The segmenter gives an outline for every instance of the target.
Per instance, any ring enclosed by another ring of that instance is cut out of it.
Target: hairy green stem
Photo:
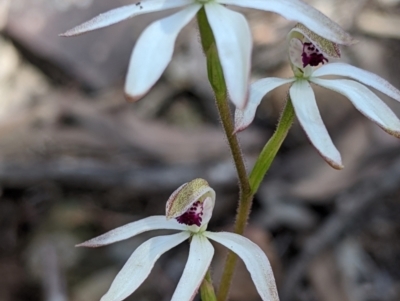
[[[236,134],[234,134],[234,125],[228,101],[227,90],[226,85],[213,34],[208,22],[204,9],[201,9],[198,14],[198,20],[202,44],[205,53],[207,57],[207,67],[209,80],[214,92],[219,113],[222,125],[226,135],[233,158],[240,184],[241,194],[250,192],[250,187],[247,173],[242,155],[241,150]]]
[[[204,9],[201,9],[197,15],[202,45],[207,58],[207,67],[209,80],[215,94],[217,107],[220,115],[221,122],[225,132],[235,165],[239,181],[239,186],[240,190],[239,201],[234,231],[239,234],[243,234],[251,208],[253,196],[247,174],[239,143],[236,134],[234,134],[234,124],[228,101],[226,85],[213,34],[207,19]],[[225,301],[228,295],[237,259],[236,254],[229,252],[225,265],[218,292],[218,301]]]
[[[234,125],[228,101],[227,90],[226,85],[213,34],[208,22],[204,9],[201,9],[198,14],[198,20],[203,48],[207,58],[207,67],[209,80],[215,95],[217,107],[219,112],[222,125],[225,132],[232,155],[239,179],[240,191],[241,196],[240,201],[241,203],[243,197],[250,194],[250,186],[247,173],[238,139],[234,131]]]
[[[217,105],[225,132],[232,154],[235,164],[239,181],[240,191],[238,206],[234,230],[235,233],[242,235],[245,229],[252,205],[253,196],[249,182],[243,159],[239,144],[235,133],[233,135],[234,127],[227,98],[226,97],[216,97],[216,101]],[[228,254],[217,295],[219,301],[224,301],[227,299],[237,260],[237,255],[232,252],[228,252]]]
[[[270,167],[292,124],[295,114],[289,95],[284,109],[281,115],[277,128],[274,134],[267,143],[260,154],[254,166],[249,178],[250,182],[251,190],[247,195],[243,195],[238,207],[235,226],[235,233],[243,234],[247,222],[251,207],[254,194],[256,193],[262,180]],[[228,296],[230,285],[232,280],[237,259],[237,256],[230,251],[226,260],[225,266],[217,296],[219,301],[225,301]]]

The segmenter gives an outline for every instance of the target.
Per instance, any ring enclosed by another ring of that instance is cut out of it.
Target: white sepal
[[[364,84],[376,89],[381,92],[394,99],[400,102],[400,91],[384,79],[375,74],[370,72],[353,66],[348,64],[342,63],[331,63],[325,65],[318,69],[313,72],[312,77],[318,77],[328,75],[335,75],[349,77],[353,79],[357,80]]]
[[[207,239],[207,238],[200,234],[201,235],[193,235],[190,245],[189,257],[182,275],[175,291],[172,297],[171,301],[191,301],[195,297],[198,290],[210,265],[212,258],[214,254],[214,249],[210,242]]]
[[[190,232],[182,232],[176,234],[165,236],[160,236],[149,239],[137,248],[130,257],[116,277],[107,293],[101,298],[101,301],[120,301],[126,298],[136,290],[149,275],[155,263],[161,255],[190,237]]]
[[[132,17],[139,15],[183,6],[189,4],[193,2],[192,0],[176,0],[172,1],[158,0],[147,0],[130,5],[122,6],[101,14],[94,18],[65,32],[60,36],[73,36],[85,33],[86,32],[91,31],[109,26],[115,24]]]
[[[297,80],[290,89],[290,95],[296,115],[299,121],[310,141],[325,160],[333,167],[337,169],[342,169],[343,167],[340,154],[334,145],[324,124],[320,115],[313,90],[307,80]]]
[[[156,82],[162,74],[170,61],[172,57],[177,36],[183,27],[191,21],[201,7],[199,4],[193,4],[176,13],[166,18],[154,22],[146,28],[139,38],[135,46],[131,56],[125,86],[125,92],[128,100],[135,101],[141,98]]]
[[[236,109],[235,114],[235,132],[241,131],[247,128],[252,122],[254,120],[256,111],[262,99],[267,93],[276,88],[287,83],[293,82],[295,80],[294,78],[288,79],[284,79],[271,77],[258,80],[251,85],[250,90],[249,100],[247,106],[242,110]]]
[[[271,266],[267,257],[260,247],[248,239],[240,235],[232,233],[224,232],[215,233],[206,231],[203,235],[223,245],[238,255],[243,261],[251,276],[257,290],[263,301],[279,301],[278,294],[273,273]]]
[[[390,134],[399,138],[400,138],[400,121],[390,108],[377,96],[365,86],[355,81],[343,79],[331,80],[312,78],[312,82],[321,86],[337,92],[347,97],[360,112],[377,124],[384,130]]]
[[[229,4],[238,6],[251,8],[274,12],[281,15],[287,19],[299,22],[303,24],[308,28],[319,35],[329,40],[339,44],[353,44],[354,41],[350,35],[344,31],[341,27],[319,11],[304,2],[300,0],[225,0],[218,0],[219,3]]]
[[[147,231],[163,229],[174,230],[185,230],[187,226],[179,224],[176,220],[167,220],[165,216],[151,216],[125,225],[114,229],[104,234],[77,245],[77,247],[99,247],[111,244],[120,241],[124,240],[139,234]]]
[[[222,68],[230,98],[237,108],[243,109],[247,103],[250,72],[251,65],[252,37],[249,26],[243,15],[228,9],[221,5],[211,2],[204,5],[209,23],[214,35]]]

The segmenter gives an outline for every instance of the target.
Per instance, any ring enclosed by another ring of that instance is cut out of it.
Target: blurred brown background
[[[0,301],[50,300],[97,301],[105,292],[133,249],[155,233],[146,233],[127,241],[99,249],[76,249],[73,245],[118,226],[150,215],[163,214],[166,198],[181,184],[196,177],[206,178],[217,193],[217,203],[209,230],[230,230],[233,221],[237,194],[235,174],[225,140],[220,128],[212,94],[206,78],[204,60],[195,23],[190,24],[180,33],[173,59],[161,79],[144,99],[133,105],[124,101],[123,82],[130,53],[137,37],[148,24],[166,13],[158,13],[137,17],[109,28],[74,38],[58,38],[58,34],[108,9],[133,2],[126,0],[0,0],[0,198]],[[275,271],[282,301],[400,301],[400,143],[363,117],[347,100],[335,93],[317,89],[318,104],[327,127],[344,160],[345,168],[342,172],[331,169],[310,145],[297,123],[293,127],[255,200],[247,235],[267,252]],[[400,0],[315,0],[309,2],[339,23],[360,41],[357,45],[342,49],[343,60],[378,74],[400,88]],[[274,14],[251,10],[239,10],[248,16],[254,38],[253,79],[269,76],[292,76],[286,57],[286,34],[293,24]],[[188,245],[181,245],[160,258],[148,280],[127,300],[170,300],[186,260]],[[275,128],[287,87],[268,94],[258,111],[256,122],[240,136],[249,169]],[[255,301],[259,298],[244,266],[239,264],[230,300]],[[213,265],[213,275],[217,284],[225,254],[222,247],[216,246],[218,252]],[[388,99],[388,103],[400,117],[400,104]]]

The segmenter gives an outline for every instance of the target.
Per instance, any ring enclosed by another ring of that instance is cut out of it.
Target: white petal
[[[191,242],[190,247],[189,257],[184,270],[177,287],[172,297],[171,301],[189,301],[193,300],[204,277],[210,265],[212,258],[214,254],[214,249],[209,241],[202,235],[194,235]]]
[[[342,79],[338,80],[330,80],[311,78],[312,82],[324,87],[335,91],[347,97],[360,112],[377,124],[383,129],[390,134],[400,138],[400,121],[388,106],[377,96],[365,86],[355,81]]]
[[[339,44],[352,44],[354,42],[350,35],[344,31],[341,27],[319,11],[300,0],[224,0],[218,0],[219,3],[230,4],[245,7],[269,11],[277,13],[290,20],[296,21],[301,23],[317,34],[329,40]]]
[[[101,301],[119,301],[124,299],[135,291],[149,275],[155,263],[161,255],[190,237],[190,232],[182,232],[177,234],[172,235],[155,237],[148,240],[138,247],[130,257],[119,273],[117,275],[108,291],[101,299]]]
[[[294,83],[290,89],[290,95],[295,111],[297,117],[306,134],[311,142],[326,161],[333,167],[337,169],[343,168],[340,154],[333,143],[321,118],[316,102],[314,93],[309,83],[305,80],[299,80]]]
[[[333,75],[344,76],[352,78],[372,87],[394,99],[400,102],[400,91],[389,83],[389,82],[375,74],[370,72],[353,66],[348,64],[342,63],[332,63],[325,65],[313,72],[312,77],[318,77],[328,75]]]
[[[215,233],[211,232],[205,232],[204,235],[213,240],[223,245],[238,255],[244,262],[251,276],[257,290],[263,301],[279,301],[279,299],[273,272],[271,266],[267,257],[260,247],[248,239],[240,235],[232,233],[224,232]]]
[[[125,84],[125,89],[128,99],[135,101],[142,97],[155,83],[159,78],[172,58],[175,42],[178,34],[181,30],[196,14],[201,7],[199,4],[193,4],[177,13],[163,19],[156,21],[146,28],[139,38],[135,46],[131,56],[127,77]]]
[[[250,71],[252,44],[252,38],[250,28],[244,16],[236,12],[230,10],[221,5],[212,2],[205,5],[206,14],[214,35],[226,83],[230,98],[237,108],[243,109],[247,102]]]
[[[276,88],[284,84],[289,83],[294,81],[294,79],[284,79],[271,77],[259,80],[253,83],[250,88],[249,102],[248,103],[244,110],[236,109],[235,114],[235,132],[241,131],[247,128],[251,124],[254,119],[256,111],[262,99],[267,93]]]
[[[79,247],[98,247],[110,244],[127,239],[134,236],[147,231],[154,230],[164,229],[177,230],[185,230],[186,226],[178,223],[175,219],[167,220],[165,216],[151,216],[125,225],[112,230],[104,234],[77,245]]]
[[[120,7],[101,14],[94,18],[74,28],[69,30],[60,36],[72,36],[81,34],[86,32],[91,31],[112,25],[137,15],[144,14],[152,12],[165,10],[182,6],[187,5],[193,2],[192,0],[176,0],[172,1],[158,0],[148,0],[146,1],[138,2],[134,4]]]

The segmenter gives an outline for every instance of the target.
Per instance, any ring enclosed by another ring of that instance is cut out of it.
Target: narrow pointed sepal
[[[331,63],[325,65],[318,69],[313,72],[312,77],[318,77],[328,75],[335,75],[349,77],[358,81],[375,89],[400,102],[400,91],[388,82],[388,81],[373,73],[356,67],[348,64],[342,63]]]
[[[219,4],[211,2],[204,5],[208,21],[213,32],[228,92],[231,100],[237,108],[242,109],[245,107],[248,99],[248,91],[251,63],[252,41],[252,35],[248,24],[243,15],[226,8]]]
[[[141,233],[153,230],[165,229],[176,230],[184,230],[187,228],[185,226],[180,224],[175,220],[167,220],[165,216],[151,216],[125,225],[114,229],[104,234],[77,245],[77,247],[89,247],[93,248],[108,245],[120,241],[125,240],[129,238],[137,235]]]
[[[109,26],[120,22],[138,15],[144,14],[157,11],[165,10],[182,6],[189,4],[193,1],[189,0],[176,0],[172,1],[158,0],[146,0],[148,1],[137,2],[137,3],[116,8],[109,11],[101,14],[94,18],[86,22],[71,29],[60,35],[66,37],[79,35],[84,33]]]
[[[193,300],[196,295],[201,283],[204,278],[209,267],[214,253],[214,249],[210,242],[201,234],[193,235],[190,245],[189,257],[182,275],[175,291],[170,301],[180,301],[185,300],[189,301]]]
[[[219,3],[229,4],[244,7],[257,9],[274,12],[281,15],[287,19],[299,22],[317,34],[335,43],[347,45],[355,43],[355,40],[336,23],[334,22],[322,13],[311,6],[300,0],[248,0],[244,1],[242,0],[218,0]]]
[[[238,234],[223,232],[216,233],[207,231],[203,235],[223,245],[238,255],[243,261],[246,267],[249,272],[257,290],[263,301],[279,301],[279,298],[273,273],[271,266],[267,257],[260,247],[248,239]]]
[[[235,114],[235,132],[239,132],[247,128],[252,122],[254,120],[256,111],[262,99],[267,93],[276,88],[280,86],[294,81],[294,79],[285,79],[270,77],[272,78],[267,78],[261,79],[255,82],[251,85],[250,90],[249,100],[247,106],[242,110],[236,109]]]
[[[323,158],[335,169],[342,169],[343,167],[340,154],[334,145],[320,115],[313,90],[307,80],[297,80],[292,86],[289,91],[293,106],[297,117],[308,138]]]
[[[117,275],[108,291],[101,299],[101,301],[120,301],[126,298],[130,295],[140,286],[150,273],[155,263],[161,255],[190,237],[189,232],[181,232],[181,233],[165,236],[154,237],[146,241],[135,250],[119,273]]]
[[[172,58],[176,39],[181,29],[191,21],[202,6],[198,4],[193,4],[168,17],[154,22],[146,28],[139,38],[135,46],[131,56],[125,86],[125,93],[128,101],[136,101],[145,95],[148,91],[159,79]]]
[[[400,139],[400,121],[390,108],[377,96],[373,92],[363,85],[355,81],[343,79],[331,80],[312,78],[311,80],[316,84],[339,93],[347,97],[359,111],[382,128],[386,132]]]

